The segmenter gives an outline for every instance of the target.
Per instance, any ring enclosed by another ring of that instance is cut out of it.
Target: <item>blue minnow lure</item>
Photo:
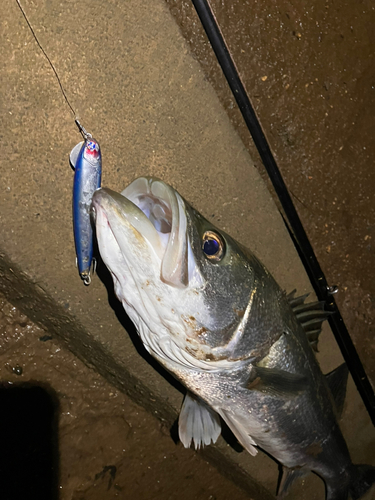
[[[73,189],[73,223],[77,262],[79,273],[85,285],[89,285],[91,281],[90,271],[93,260],[93,231],[90,218],[90,208],[93,194],[101,185],[101,178],[102,162],[100,146],[96,140],[92,138],[91,134],[87,133],[76,119],[76,123],[85,139],[74,147],[70,154],[70,162],[75,171]]]

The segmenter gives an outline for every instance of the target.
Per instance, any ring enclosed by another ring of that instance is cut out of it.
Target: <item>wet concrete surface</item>
[[[319,261],[330,285],[339,285],[337,303],[370,379],[375,385],[375,286],[374,273],[375,203],[374,199],[375,179],[375,144],[373,138],[375,123],[375,8],[371,0],[361,2],[318,0],[312,3],[289,0],[272,1],[212,0],[210,3],[273,152]],[[214,56],[191,2],[184,0],[166,0],[197,58],[266,182],[270,184],[236,104]]]

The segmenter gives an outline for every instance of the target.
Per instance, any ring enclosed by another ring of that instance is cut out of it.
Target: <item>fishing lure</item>
[[[99,144],[82,126],[77,119],[76,122],[85,140],[76,145],[72,150],[70,154],[70,162],[75,171],[73,189],[73,225],[78,271],[85,285],[89,285],[91,281],[90,271],[93,260],[93,231],[90,216],[90,208],[93,194],[101,185],[102,158]]]

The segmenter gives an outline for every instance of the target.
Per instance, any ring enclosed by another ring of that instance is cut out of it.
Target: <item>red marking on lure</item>
[[[98,160],[100,156],[100,149],[99,145],[95,140],[91,139],[87,140],[85,148],[84,155],[88,160]]]

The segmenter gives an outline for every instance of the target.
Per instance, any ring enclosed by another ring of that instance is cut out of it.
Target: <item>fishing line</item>
[[[64,98],[72,113],[75,118],[76,118],[76,114],[72,106],[69,101],[62,84],[60,78],[54,65],[50,59],[46,52],[40,43],[33,28],[30,23],[24,10],[20,2],[20,0],[16,0],[18,6],[31,32],[38,46],[47,60],[54,73],[59,85]],[[84,130],[77,119],[75,119],[76,123],[82,134],[82,129]]]
[[[230,53],[213,12],[207,0],[191,0],[197,12],[215,54],[239,108],[282,206],[287,219],[287,227],[291,235],[318,299],[326,302],[329,309],[334,312],[328,319],[333,333],[372,421],[375,426],[375,394],[345,324],[332,295],[338,290],[329,286],[296,210],[285,183],[261,126],[240,77],[234,61]]]

